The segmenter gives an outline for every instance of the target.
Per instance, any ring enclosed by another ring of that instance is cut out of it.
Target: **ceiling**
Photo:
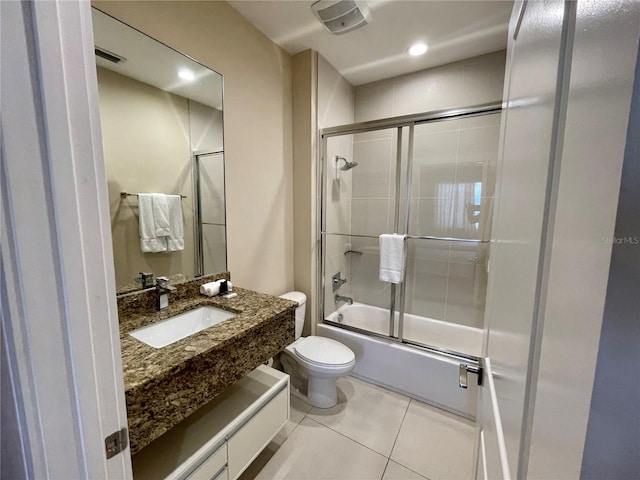
[[[272,40],[293,55],[308,49],[316,50],[353,85],[359,85],[493,52],[506,48],[508,24],[513,4],[512,0],[485,1],[481,0],[464,1],[460,0],[370,0],[365,2],[358,0],[358,4],[366,3],[371,13],[372,21],[363,28],[341,35],[331,34],[317,19],[310,8],[313,1],[303,0],[228,0],[229,4]],[[420,57],[412,57],[406,52],[409,46],[418,41],[426,42],[429,46],[428,52]]]

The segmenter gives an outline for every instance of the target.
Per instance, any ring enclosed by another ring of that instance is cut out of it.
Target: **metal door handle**
[[[459,364],[459,386],[464,389],[468,389],[468,373],[472,373],[478,375],[477,385],[481,386],[483,379],[483,369],[481,366],[477,365]]]

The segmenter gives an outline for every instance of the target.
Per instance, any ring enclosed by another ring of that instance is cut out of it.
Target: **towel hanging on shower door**
[[[404,276],[404,271],[406,260],[406,254],[405,250],[406,244],[406,235],[390,234],[383,234],[379,236],[380,248],[379,280],[396,284],[402,283]]]

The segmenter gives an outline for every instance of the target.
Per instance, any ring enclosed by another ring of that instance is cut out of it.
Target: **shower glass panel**
[[[498,105],[400,118],[330,129],[322,137],[322,222],[321,226],[322,314],[325,321],[453,355],[471,358],[480,356],[487,278],[488,248],[490,236],[501,116]],[[397,285],[379,281],[379,235],[385,233],[407,234],[406,281]],[[367,318],[358,318],[358,304],[368,305]],[[356,307],[346,314],[351,299]]]
[[[478,356],[480,351],[487,281],[488,242],[490,237],[499,140],[500,112],[488,115],[415,125],[413,145],[410,214],[408,233],[411,237],[425,236],[447,238],[452,240],[438,240],[411,238],[408,243],[407,280],[405,286],[405,311],[403,339],[410,342],[432,345],[441,349]]]
[[[399,210],[399,198],[405,187],[397,192],[398,174],[397,166],[399,161],[398,138],[403,138],[402,129],[392,128],[361,133],[340,135],[327,138],[325,146],[323,169],[323,222],[322,226],[324,285],[324,318],[349,301],[336,299],[336,295],[349,298],[356,302],[378,307],[386,310],[381,321],[377,322],[376,327],[361,325],[351,326],[389,335],[390,329],[390,309],[397,294],[394,287],[378,279],[379,249],[378,235],[396,230]],[[347,282],[340,285],[335,284],[333,278],[337,273]]]
[[[219,272],[227,269],[226,254],[226,235],[224,161],[224,152],[199,152],[194,155],[194,172],[196,199],[195,209],[196,225],[195,237],[197,250],[196,269],[198,276],[207,272]]]

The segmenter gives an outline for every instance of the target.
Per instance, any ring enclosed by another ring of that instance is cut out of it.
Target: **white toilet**
[[[304,324],[306,297],[302,292],[289,292],[279,297],[298,302],[295,314],[295,341],[282,351],[280,359],[285,371],[291,378],[292,391],[296,394],[303,397],[309,404],[321,408],[329,408],[337,405],[337,393],[336,380],[351,371],[355,364],[355,355],[352,350],[339,342],[328,338],[315,336],[301,337]]]

